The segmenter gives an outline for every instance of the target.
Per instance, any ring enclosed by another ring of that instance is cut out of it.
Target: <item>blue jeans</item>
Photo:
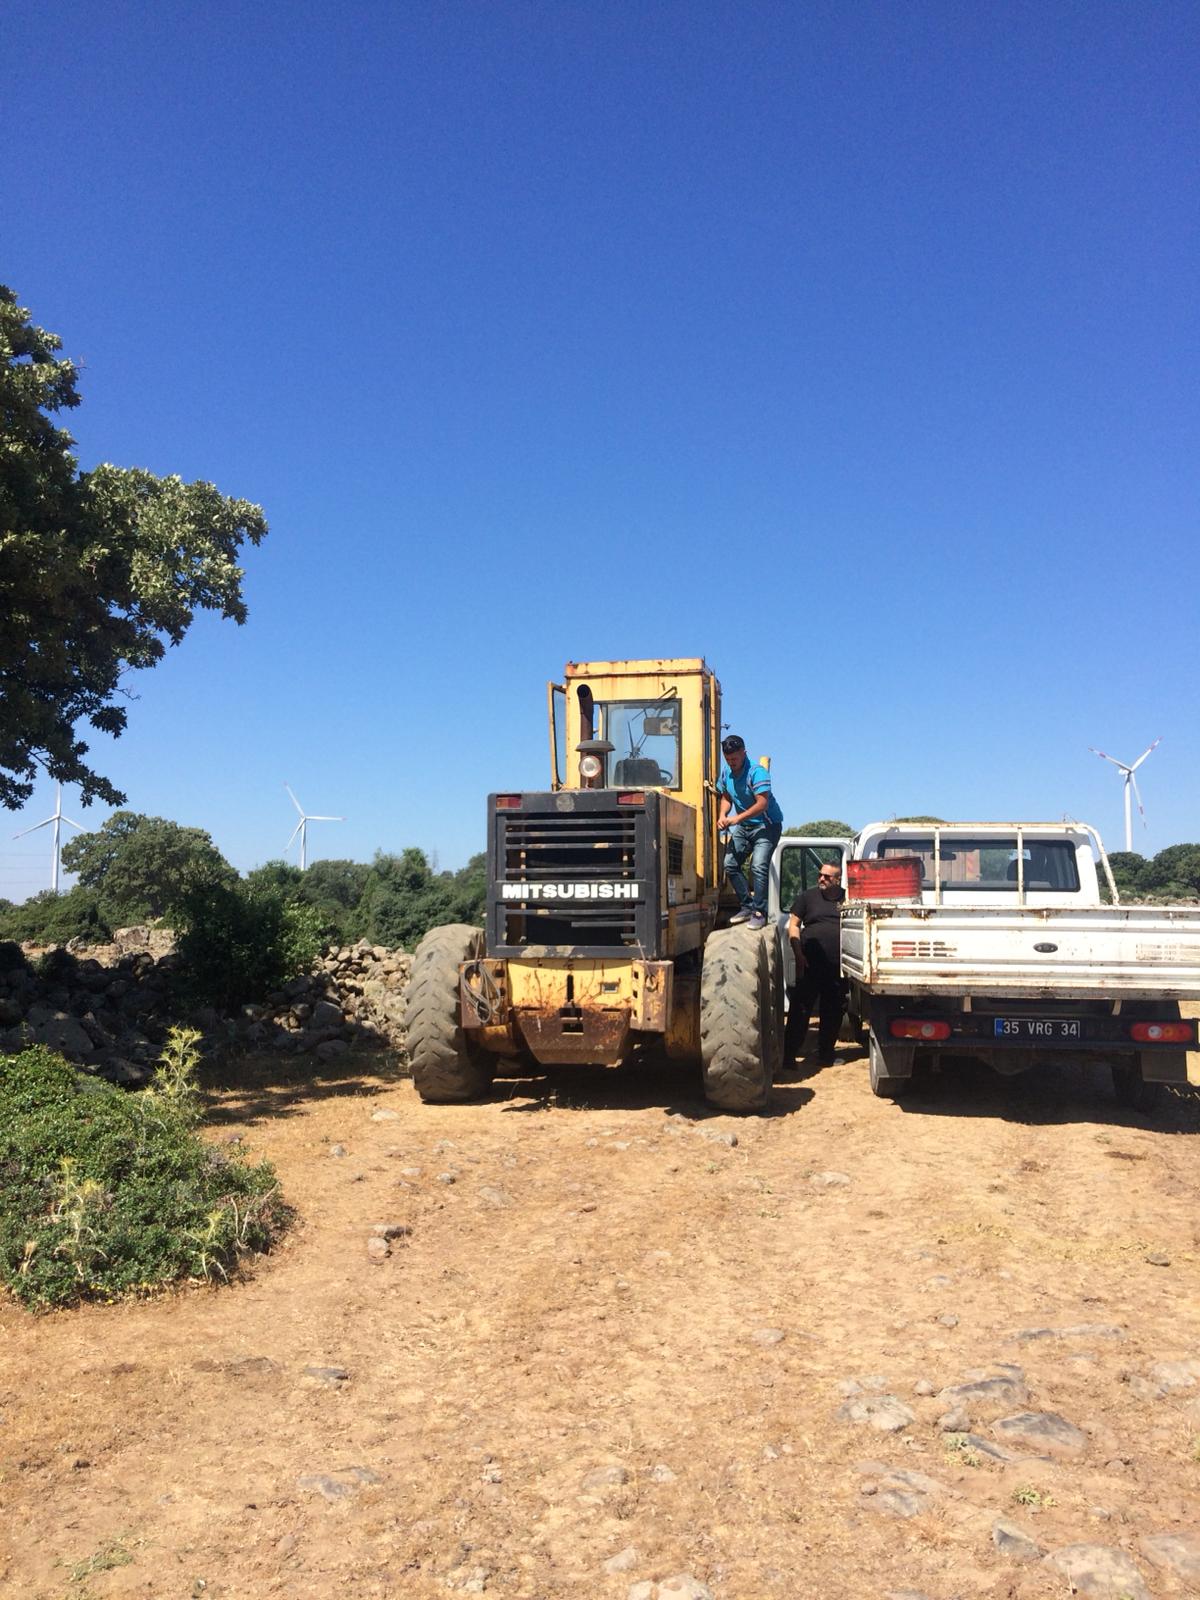
[[[728,842],[723,864],[725,873],[743,908],[766,915],[769,866],[774,849],[781,836],[782,826],[774,823],[750,824],[738,823],[728,831]],[[749,856],[753,890],[748,884],[742,869]]]

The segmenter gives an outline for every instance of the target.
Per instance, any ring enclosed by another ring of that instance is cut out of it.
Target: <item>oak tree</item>
[[[83,472],[72,450],[74,439],[52,419],[79,404],[76,365],[61,356],[62,340],[34,324],[11,290],[0,285],[0,614],[6,621],[0,632],[0,805],[16,810],[29,798],[40,770],[61,783],[78,786],[84,805],[95,799],[119,806],[126,798],[90,764],[79,724],[116,737],[126,727],[127,672],[153,665],[184,638],[198,608],[241,622],[246,619],[238,554],[245,541],[256,546],[268,530],[260,507],[222,494],[210,483],[104,464]]]
[[[64,869],[77,874],[79,886],[96,894],[102,915],[111,926],[165,916],[180,900],[188,887],[198,879],[228,883],[236,881],[237,873],[226,861],[204,829],[181,826],[167,819],[121,810],[112,813],[98,831],[81,833],[61,847]]]

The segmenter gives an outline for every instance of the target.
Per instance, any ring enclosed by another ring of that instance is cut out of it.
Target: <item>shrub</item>
[[[6,939],[0,941],[0,972],[8,972],[28,969],[28,962],[18,942]]]
[[[1168,847],[1158,852],[1143,870],[1140,886],[1166,896],[1177,898],[1190,898],[1200,894],[1200,843],[1184,843]]]
[[[81,938],[90,943],[105,943],[111,936],[111,929],[101,912],[96,893],[78,885],[66,893],[56,894],[48,890],[0,914],[0,937],[11,940],[23,940],[46,944],[63,944],[74,938]]]
[[[361,937],[362,930],[357,913],[371,870],[367,864],[344,859],[327,858],[316,861],[304,872],[298,893],[300,899],[314,907],[321,914],[326,935],[339,944]]]
[[[357,912],[358,921],[367,940],[393,948],[402,947],[410,949],[432,928],[462,920],[453,890],[453,881],[448,873],[443,879],[434,874],[423,851],[411,846],[399,856],[376,852]]]
[[[112,1299],[152,1291],[177,1281],[228,1278],[246,1252],[266,1250],[288,1221],[272,1167],[206,1145],[195,1130],[202,1112],[193,1079],[198,1033],[174,1029],[151,1087],[137,1095],[79,1075],[65,1060],[40,1046],[8,1059],[0,1069],[0,1278],[17,1298],[33,1309],[69,1305],[85,1299]]]
[[[314,909],[290,899],[287,888],[268,882],[228,882],[206,879],[194,882],[183,895],[178,909],[180,981],[190,999],[228,1010],[257,999],[309,967],[322,947],[321,919]]]
[[[1148,862],[1138,852],[1110,851],[1108,855],[1109,864],[1119,893],[1125,900],[1137,899],[1145,890],[1144,877]],[[1102,870],[1098,868],[1101,886],[1102,898],[1107,901],[1110,897],[1105,876]]]
[[[75,977],[79,969],[79,962],[73,954],[61,946],[53,946],[41,954],[33,964],[33,969],[40,980],[58,985],[68,985]]]

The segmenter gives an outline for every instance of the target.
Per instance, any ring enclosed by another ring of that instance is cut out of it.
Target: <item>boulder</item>
[[[65,1012],[59,1010],[35,1027],[36,1042],[70,1057],[88,1057],[95,1048],[95,1043],[82,1022]]]
[[[1139,1550],[1156,1567],[1172,1574],[1183,1582],[1200,1586],[1200,1530],[1146,1536],[1139,1540]]]
[[[1044,1558],[1044,1565],[1065,1576],[1073,1592],[1099,1600],[1150,1600],[1150,1593],[1137,1566],[1127,1554],[1118,1548],[1084,1544],[1077,1544],[1060,1548]]]
[[[1026,1448],[1032,1453],[1057,1457],[1079,1455],[1087,1448],[1088,1439],[1083,1431],[1057,1414],[1045,1412],[1024,1412],[995,1422],[994,1431],[1004,1443]]]

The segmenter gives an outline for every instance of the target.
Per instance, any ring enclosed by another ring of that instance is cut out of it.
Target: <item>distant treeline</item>
[[[207,832],[130,811],[117,811],[95,832],[82,834],[62,847],[63,866],[79,880],[71,890],[58,896],[48,891],[18,905],[0,899],[0,938],[60,945],[74,938],[103,943],[115,928],[161,920],[183,933],[195,925],[259,926],[287,912],[290,925],[303,932],[305,943],[368,940],[374,944],[411,949],[430,928],[453,922],[481,923],[486,893],[486,857],[480,852],[457,872],[434,871],[422,849],[408,848],[397,854],[378,852],[371,863],[320,859],[304,871],[277,859],[241,876],[221,855]],[[1148,859],[1135,852],[1114,852],[1109,858],[1122,899],[1187,900],[1200,897],[1200,842],[1170,846]],[[805,824],[789,833],[844,836],[854,830],[833,820]]]
[[[1184,843],[1169,846],[1148,859],[1136,852],[1110,852],[1108,857],[1119,892],[1124,900],[1146,897],[1159,901],[1188,900],[1200,897],[1200,843]]]
[[[485,856],[479,853],[457,872],[434,872],[423,850],[408,847],[399,854],[377,853],[372,863],[320,859],[304,871],[278,859],[241,876],[221,855],[207,832],[130,811],[117,811],[96,831],[82,834],[63,846],[63,866],[79,880],[70,891],[57,895],[47,891],[18,905],[0,899],[0,938],[62,944],[75,937],[103,943],[115,928],[161,920],[183,931],[218,901],[234,912],[241,901],[250,906],[286,906],[303,913],[303,924],[331,943],[365,938],[376,944],[411,949],[429,928],[452,922],[481,922],[485,895]]]

